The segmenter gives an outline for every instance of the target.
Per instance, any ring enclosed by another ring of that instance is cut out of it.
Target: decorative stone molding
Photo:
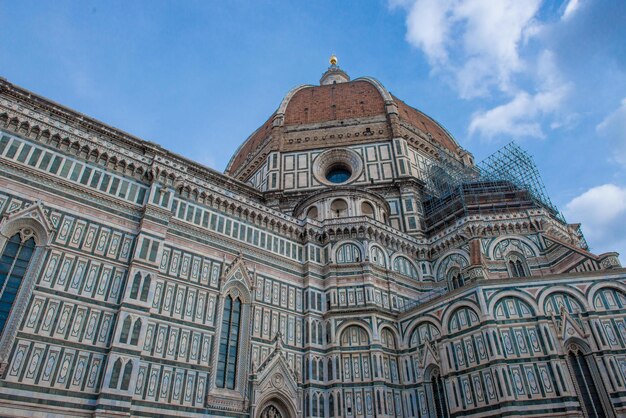
[[[608,269],[617,268],[621,267],[621,264],[619,260],[618,255],[617,253],[607,253],[600,256],[599,261],[603,269]]]

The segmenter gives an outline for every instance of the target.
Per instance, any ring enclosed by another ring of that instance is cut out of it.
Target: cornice
[[[13,132],[30,137],[37,126],[36,135],[48,130],[49,138],[59,134],[59,139],[68,138],[68,144],[78,144],[80,150],[87,146],[89,150],[98,149],[100,153],[114,154],[118,162],[132,159],[135,165],[143,165],[142,174],[147,173],[154,164],[165,166],[176,173],[175,177],[184,176],[188,181],[207,180],[222,184],[230,190],[234,190],[256,200],[262,201],[262,194],[252,187],[237,180],[163,148],[158,144],[144,140],[75,111],[13,84],[0,78],[0,95],[9,99],[0,105],[5,108],[8,117],[7,126],[14,118],[18,119]],[[127,167],[131,162],[127,162],[122,166]]]

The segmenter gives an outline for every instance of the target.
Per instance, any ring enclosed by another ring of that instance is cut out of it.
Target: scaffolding
[[[565,222],[562,216],[549,198],[532,157],[513,142],[507,145],[474,167],[467,167],[444,152],[440,152],[439,160],[429,167],[425,187],[424,208],[425,229],[431,231],[449,226],[462,216],[487,213],[494,214],[510,211],[543,207],[561,221]]]
[[[481,177],[511,182],[520,188],[525,189],[537,200],[545,207],[549,208],[554,212],[558,213],[558,209],[551,201],[547,193],[539,172],[531,155],[526,152],[513,142],[511,142],[478,164],[481,173]]]

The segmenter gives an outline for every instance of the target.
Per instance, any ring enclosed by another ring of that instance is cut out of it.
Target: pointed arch
[[[133,365],[132,360],[128,360],[125,366],[122,378],[120,389],[123,390],[128,390],[132,373],[133,369]]]
[[[580,406],[586,417],[597,418],[614,417],[614,412],[611,406],[611,402],[605,388],[596,363],[591,354],[590,347],[583,341],[576,339],[566,344],[565,350],[567,357],[567,363],[579,400]]]
[[[240,298],[227,295],[224,301],[224,307],[220,337],[217,362],[216,383],[218,387],[234,390],[237,385],[237,372],[239,348],[241,320],[241,310],[242,304]]]
[[[137,346],[138,344],[141,331],[142,327],[142,323],[141,319],[137,319],[134,324],[131,338],[130,343],[130,345]]]
[[[148,301],[148,296],[150,291],[151,283],[151,275],[147,275],[144,279],[144,280],[141,291],[140,300],[144,302]]]
[[[42,268],[45,248],[48,244],[54,229],[40,201],[4,216],[0,224],[0,363],[5,363],[10,355],[11,349],[17,333],[19,323],[24,316],[36,282]]]
[[[124,319],[120,334],[119,340],[118,340],[120,343],[127,344],[131,326],[132,320],[131,316],[129,315]]]
[[[122,362],[120,358],[117,358],[113,366],[109,383],[109,388],[113,389],[117,389],[121,372]]]
[[[422,344],[427,340],[434,341],[442,334],[442,328],[439,322],[433,317],[425,317],[419,317],[412,322],[407,328],[404,338],[404,345],[410,348],[415,348],[411,345],[415,343],[415,347]]]
[[[141,273],[137,271],[133,279],[129,296],[132,299],[137,299],[139,291],[141,279]]]
[[[379,334],[381,343],[383,347],[393,350],[398,350],[399,339],[396,331],[391,326],[387,325],[383,325],[380,329]]]
[[[367,336],[370,343],[373,339],[372,331],[369,324],[362,320],[354,319],[345,322],[340,325],[336,330],[337,340],[334,342],[339,343],[341,342],[341,338],[345,330],[353,326],[363,329]]]

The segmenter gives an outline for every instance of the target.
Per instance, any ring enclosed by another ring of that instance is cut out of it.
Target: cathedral
[[[0,78],[0,415],[26,417],[144,417],[337,418],[412,417],[626,417],[626,274],[615,253],[591,254],[578,224],[568,224],[550,200],[531,156],[513,142],[480,163],[437,121],[391,94],[378,80],[368,77],[351,79],[333,57],[317,85],[301,85],[290,90],[267,120],[243,142],[221,173],[110,126]]]

